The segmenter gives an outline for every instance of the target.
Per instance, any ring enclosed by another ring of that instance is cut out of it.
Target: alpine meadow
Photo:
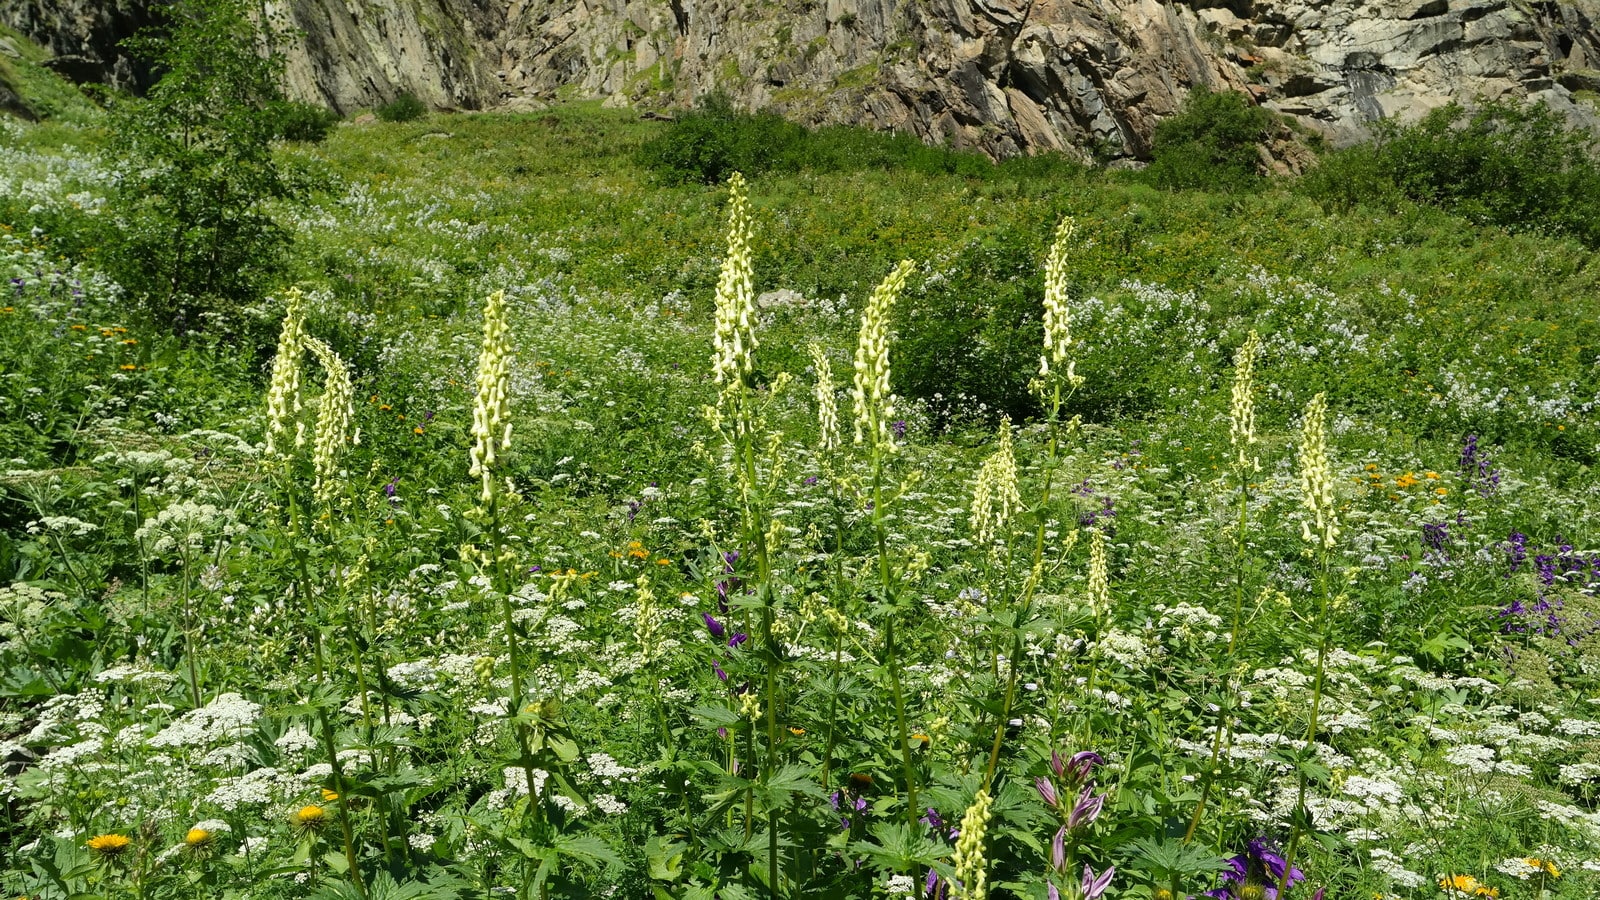
[[[1267,175],[1256,147],[1280,123],[1242,94],[1202,92],[1157,130],[1149,166],[1134,172],[1047,154],[1003,160],[851,127],[808,128],[712,99],[669,120],[576,99],[528,112],[434,113],[413,96],[352,120],[281,96],[282,59],[254,28],[254,2],[189,0],[141,51],[161,78],[143,94],[80,93],[10,31],[0,77],[27,115],[0,114],[0,821],[0,895],[31,900],[902,899],[949,900],[1586,900],[1600,895],[1600,173],[1590,140],[1544,107],[1490,101],[1378,126],[1371,142],[1317,152],[1302,175]]]

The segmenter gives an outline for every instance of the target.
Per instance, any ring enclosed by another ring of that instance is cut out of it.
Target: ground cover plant
[[[638,149],[671,127],[576,104],[527,115],[439,116],[335,129],[323,143],[279,145],[279,160],[318,174],[310,203],[265,207],[293,238],[280,287],[238,300],[228,339],[140,315],[141,298],[104,273],[90,238],[114,212],[118,165],[93,125],[0,123],[0,360],[0,888],[16,896],[627,897],[1591,897],[1600,883],[1597,482],[1597,290],[1582,246],[1558,236],[1504,232],[1419,204],[1327,210],[1288,188],[1185,194],[1062,166],[1054,175],[834,163],[716,184],[663,185]]]

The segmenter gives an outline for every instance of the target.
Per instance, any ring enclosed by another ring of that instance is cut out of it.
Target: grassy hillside
[[[574,104],[528,115],[464,115],[338,127],[323,143],[279,146],[279,161],[317,187],[309,202],[272,210],[295,235],[281,291],[236,299],[229,318],[177,337],[101,272],[99,248],[120,214],[105,198],[119,174],[93,125],[0,127],[0,361],[0,761],[0,889],[24,896],[761,897],[943,896],[1168,898],[1202,893],[1258,898],[1293,856],[1290,897],[1592,897],[1600,884],[1600,660],[1599,296],[1591,251],[1561,236],[1498,230],[1410,202],[1327,211],[1292,183],[1239,193],[1161,192],[1137,178],[1037,160],[998,167],[948,155],[908,161],[879,139],[839,134],[827,161],[758,176],[748,184],[752,294],[786,290],[745,317],[759,343],[747,376],[718,383],[712,360],[719,287],[729,261],[727,187],[661,184],[639,150],[670,126]],[[857,332],[870,295],[902,258],[914,263],[888,318],[891,409],[877,407]],[[1060,359],[1038,388],[1048,259],[1062,217],[1077,225],[1055,250],[1075,385]],[[505,382],[481,371],[487,298],[503,291]],[[485,477],[468,452],[510,424]],[[884,419],[880,438],[851,442],[864,408]],[[287,314],[326,346],[279,334]],[[828,404],[836,404],[843,442],[828,444]]]

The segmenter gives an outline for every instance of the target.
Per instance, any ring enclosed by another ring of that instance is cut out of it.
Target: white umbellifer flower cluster
[[[145,544],[152,553],[159,555],[176,553],[180,555],[202,549],[208,538],[216,533],[231,534],[242,532],[243,527],[228,521],[229,514],[211,504],[182,500],[160,511],[157,515],[146,520],[135,533],[136,539]]]
[[[744,177],[736,171],[729,179],[728,247],[716,290],[713,371],[715,383],[729,385],[745,380],[753,371],[753,357],[758,344],[754,331],[755,311],[750,243],[750,227]]]
[[[1041,357],[1040,376],[1044,378],[1050,375],[1052,364],[1060,372],[1064,366],[1065,381],[1073,385],[1081,384],[1083,379],[1074,372],[1074,363],[1068,356],[1072,341],[1070,330],[1070,314],[1067,307],[1066,276],[1066,247],[1075,232],[1075,223],[1069,216],[1059,223],[1045,266],[1044,321],[1044,351]]]
[[[904,896],[911,896],[915,890],[915,879],[909,875],[890,875],[885,885],[885,892],[889,897]]]
[[[220,695],[203,707],[187,712],[147,741],[150,747],[179,747],[212,745],[228,738],[237,738],[245,730],[254,728],[262,710],[261,705],[245,699],[237,693],[228,692]]]
[[[1105,537],[1103,529],[1093,527],[1090,531],[1090,554],[1087,591],[1090,608],[1097,617],[1109,614],[1111,603]]]
[[[320,400],[313,451],[313,466],[315,477],[313,492],[319,502],[331,501],[337,482],[337,466],[339,454],[347,440],[354,409],[353,388],[349,367],[327,344],[318,338],[308,336],[304,338],[304,345],[318,360],[325,372],[324,392]]]
[[[1328,551],[1333,548],[1340,532],[1334,505],[1333,476],[1326,449],[1326,394],[1318,392],[1307,405],[1301,431],[1299,462],[1302,503],[1311,514],[1311,518],[1302,523],[1302,537],[1308,543]]]
[[[1017,468],[1013,451],[1010,420],[1006,417],[999,428],[997,449],[981,465],[974,487],[971,520],[976,542],[983,547],[989,545],[1002,533],[1021,504]]]
[[[954,881],[952,900],[983,900],[986,896],[986,863],[983,844],[990,815],[991,798],[987,790],[980,788],[962,818],[959,836],[953,853]]]
[[[499,451],[510,449],[512,427],[509,418],[509,334],[505,316],[504,291],[497,291],[488,297],[485,304],[483,336],[478,365],[472,432],[475,441],[470,453],[470,474],[481,478],[483,503],[488,504],[493,500],[496,486],[492,471]]]
[[[822,347],[813,341],[808,348],[816,374],[815,397],[818,407],[819,437],[819,449],[826,453],[838,449],[840,441],[836,390],[832,375],[831,366]]]
[[[1254,364],[1261,345],[1257,331],[1251,330],[1244,343],[1236,352],[1234,358],[1235,369],[1230,408],[1230,438],[1235,454],[1235,464],[1242,470],[1251,469],[1259,471],[1259,463],[1250,457],[1248,447],[1256,442],[1253,394],[1254,384]]]
[[[890,311],[914,267],[910,260],[902,260],[874,291],[863,310],[854,367],[852,394],[855,410],[854,443],[865,443],[870,435],[873,445],[892,453],[895,447],[891,421],[894,415],[893,397],[890,390],[889,343],[888,331]]]
[[[85,536],[98,529],[97,525],[69,516],[44,516],[40,519],[28,522],[26,527],[29,534],[39,534],[43,531],[47,531],[77,537]]]
[[[269,388],[265,449],[269,457],[278,453],[282,442],[286,437],[291,422],[295,423],[295,447],[304,444],[303,425],[297,422],[301,406],[300,386],[304,331],[304,300],[302,292],[297,288],[290,288],[286,294],[286,311],[275,356]]]

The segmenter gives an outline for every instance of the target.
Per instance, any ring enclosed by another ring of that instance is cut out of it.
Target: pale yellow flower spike
[[[954,882],[951,900],[985,900],[987,893],[985,853],[983,843],[990,818],[991,797],[986,789],[980,789],[963,816],[953,857],[954,869]]]
[[[972,526],[977,543],[986,546],[1003,534],[1005,528],[1021,505],[1017,470],[1012,445],[1010,419],[1006,417],[1000,426],[997,449],[981,466],[976,480],[972,505]]]
[[[819,436],[819,449],[824,452],[831,452],[839,448],[840,440],[836,391],[830,363],[822,347],[813,341],[808,348],[816,375],[815,398],[818,406]]]
[[[273,365],[268,394],[267,425],[265,439],[265,452],[269,458],[279,454],[291,423],[295,422],[301,409],[301,360],[304,348],[304,300],[302,292],[297,288],[290,288],[286,293],[286,308]],[[296,446],[303,443],[303,430],[297,435]]]
[[[1248,448],[1256,442],[1253,395],[1254,383],[1254,363],[1259,352],[1260,342],[1256,332],[1251,329],[1244,344],[1236,351],[1234,359],[1235,373],[1232,389],[1230,416],[1230,438],[1235,454],[1235,463],[1241,470],[1250,469],[1259,471],[1259,463],[1250,456]]]
[[[510,349],[504,302],[504,291],[498,291],[487,298],[484,310],[484,328],[478,366],[472,431],[474,444],[470,452],[470,474],[481,478],[482,500],[487,506],[492,500],[498,487],[492,472],[500,451],[509,450],[512,430],[509,414],[509,369]]]
[[[1105,534],[1099,527],[1090,529],[1090,555],[1088,577],[1088,596],[1090,607],[1097,617],[1108,614],[1111,603],[1109,588],[1109,576]]]
[[[891,309],[916,265],[911,260],[902,260],[874,291],[863,310],[854,367],[852,394],[855,410],[854,441],[858,445],[867,442],[869,437],[874,445],[889,452],[895,449],[891,424],[895,413],[890,386],[889,341],[888,329]]]
[[[1049,377],[1052,365],[1059,371],[1064,370],[1067,382],[1074,385],[1082,383],[1082,378],[1074,373],[1074,362],[1068,358],[1072,342],[1066,283],[1066,257],[1068,245],[1075,233],[1075,221],[1068,216],[1059,223],[1045,266],[1044,325],[1044,351],[1041,357],[1040,377]]]
[[[330,502],[339,480],[337,466],[339,454],[349,439],[349,427],[354,411],[353,386],[348,365],[324,342],[317,338],[308,336],[304,338],[304,346],[318,359],[326,374],[323,394],[320,401],[313,451],[314,493],[318,502]]]
[[[751,237],[744,177],[736,172],[729,178],[728,245],[716,290],[713,371],[715,383],[722,385],[746,379],[754,372],[753,360],[758,344],[755,334],[755,311],[750,243]]]
[[[1340,531],[1334,504],[1333,477],[1327,454],[1325,426],[1327,406],[1325,393],[1317,393],[1307,405],[1303,422],[1299,460],[1302,502],[1311,515],[1303,524],[1302,536],[1307,543],[1328,550],[1334,547]]]

